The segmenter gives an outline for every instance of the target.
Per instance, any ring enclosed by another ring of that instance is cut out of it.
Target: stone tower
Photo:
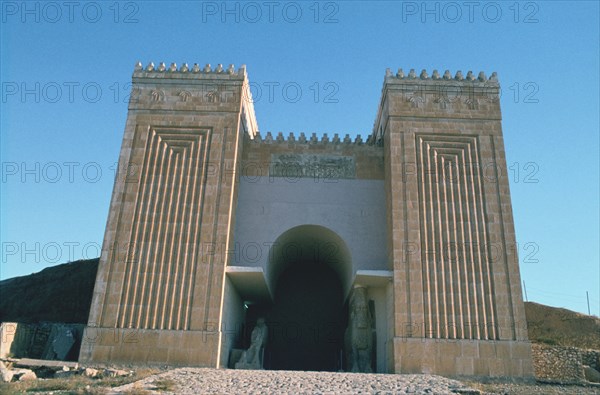
[[[200,67],[135,66],[131,100],[90,315],[81,350],[80,361],[232,367],[250,329],[258,318],[266,318],[269,339],[264,352],[266,369],[344,370],[344,328],[351,325],[347,305],[354,288],[366,295],[372,346],[369,371],[405,373],[434,373],[446,375],[532,377],[531,350],[527,337],[501,125],[498,82],[494,72],[491,77],[433,72],[386,73],[374,129],[367,139],[323,135],[260,136],[256,122],[245,69]]]
[[[388,219],[388,250],[394,273],[394,321],[393,364],[397,372],[428,372],[451,375],[502,376],[532,376],[531,353],[521,292],[517,253],[501,125],[498,81],[495,73],[488,79],[483,72],[476,77],[470,72],[464,77],[460,71],[453,78],[447,70],[442,77],[435,70],[430,78],[424,69],[418,77],[412,69],[407,76],[400,69],[395,76],[389,70],[386,74],[379,111],[375,124],[375,140],[384,146]]]
[[[169,68],[161,63],[156,69],[152,63],[144,70],[140,63],[135,68],[127,121],[119,161],[119,172],[113,192],[87,332],[79,359],[95,361],[124,361],[215,366],[217,362],[219,334],[217,330],[220,315],[224,272],[223,256],[212,253],[214,246],[226,246],[231,243],[236,194],[234,174],[241,152],[240,147],[243,134],[254,134],[256,126],[251,100],[242,100],[241,96],[247,80],[244,66],[236,71],[232,66],[227,69],[184,65],[178,69],[174,63]]]

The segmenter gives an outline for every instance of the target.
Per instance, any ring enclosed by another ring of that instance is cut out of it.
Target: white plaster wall
[[[386,353],[385,355],[386,359],[386,363],[387,373],[394,373],[395,371],[394,341],[395,333],[395,317],[394,294],[394,283],[389,283],[385,289],[385,293],[387,304],[387,308],[385,313],[387,318],[386,324],[387,322],[386,345],[385,343]]]
[[[226,275],[225,279],[223,301],[224,307],[222,311],[221,334],[221,353],[219,363],[219,367],[227,368],[229,357],[231,349],[235,347],[238,340],[241,335],[241,330],[245,317],[245,311],[243,301],[230,280]]]
[[[345,242],[350,252],[354,272],[360,269],[389,270],[387,263],[386,240],[386,206],[384,184],[383,180],[348,179],[328,180],[308,178],[288,179],[281,177],[241,177],[240,179],[234,238],[236,251],[229,264],[239,266],[262,266],[267,273],[269,247],[283,233],[293,227],[310,224],[323,226],[337,233]],[[257,255],[257,245],[261,249]]]
[[[387,301],[385,288],[379,287],[375,288],[369,287],[367,292],[369,299],[374,301],[375,307],[376,339],[377,337],[376,354],[376,373],[387,373],[388,371],[387,367],[386,346],[388,338],[388,326]]]

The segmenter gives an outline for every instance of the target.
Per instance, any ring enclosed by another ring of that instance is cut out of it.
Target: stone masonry
[[[337,346],[315,347],[331,353],[313,356],[322,360],[324,370],[345,369],[340,331],[347,323],[348,298],[354,286],[367,288],[374,341],[373,369],[377,372],[428,373],[455,376],[532,377],[531,346],[527,337],[501,123],[497,74],[455,73],[387,71],[373,131],[365,139],[342,136],[260,133],[254,113],[246,68],[153,64],[143,68],[139,62],[134,71],[132,92],[88,326],[81,346],[80,361],[218,367],[227,367],[232,350],[240,348],[259,315],[266,317],[270,337],[265,352],[266,369],[282,368],[277,359],[286,349],[312,352],[309,347],[293,348],[293,341],[309,345],[307,329],[318,343],[324,330]],[[301,267],[331,271],[338,280],[342,309],[335,323],[319,322],[320,303],[314,304],[315,313],[301,319],[276,307],[286,305],[285,272]]]

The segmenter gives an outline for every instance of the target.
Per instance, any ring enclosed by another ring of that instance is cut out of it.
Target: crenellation
[[[244,64],[236,72],[235,67],[232,63],[225,69],[222,64],[219,64],[213,69],[209,63],[202,68],[198,63],[194,63],[191,69],[188,63],[182,63],[179,68],[174,61],[168,67],[165,62],[160,62],[157,68],[152,61],[144,68],[141,62],[137,61],[134,67],[134,77],[141,77],[157,78],[159,76],[163,78],[178,78],[195,76],[197,78],[201,78],[206,75],[214,75],[222,77],[228,77],[232,79],[246,79],[246,69]]]
[[[278,132],[274,138],[271,132],[268,131],[264,139],[258,131],[254,136],[254,138],[247,136],[253,143],[280,144],[284,143],[287,144],[293,143],[302,144],[310,144],[312,145],[317,144],[321,145],[336,144],[370,145],[372,140],[372,136],[368,135],[366,142],[364,142],[360,134],[355,137],[354,142],[351,138],[347,133],[342,141],[338,133],[334,133],[334,135],[331,139],[328,134],[324,133],[320,136],[315,133],[311,134],[310,138],[307,138],[304,132],[301,132],[297,139],[295,134],[291,131],[286,137],[282,132]]]

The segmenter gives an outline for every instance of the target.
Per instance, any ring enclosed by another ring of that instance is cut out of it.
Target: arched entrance
[[[265,353],[265,367],[269,369],[335,371],[341,369],[344,332],[347,324],[347,309],[344,305],[345,297],[349,288],[352,275],[352,265],[348,248],[340,237],[334,232],[322,226],[310,225],[303,225],[288,230],[281,235],[271,249],[267,271],[267,275],[274,297],[274,303],[267,315],[267,324],[269,328],[269,338]]]

